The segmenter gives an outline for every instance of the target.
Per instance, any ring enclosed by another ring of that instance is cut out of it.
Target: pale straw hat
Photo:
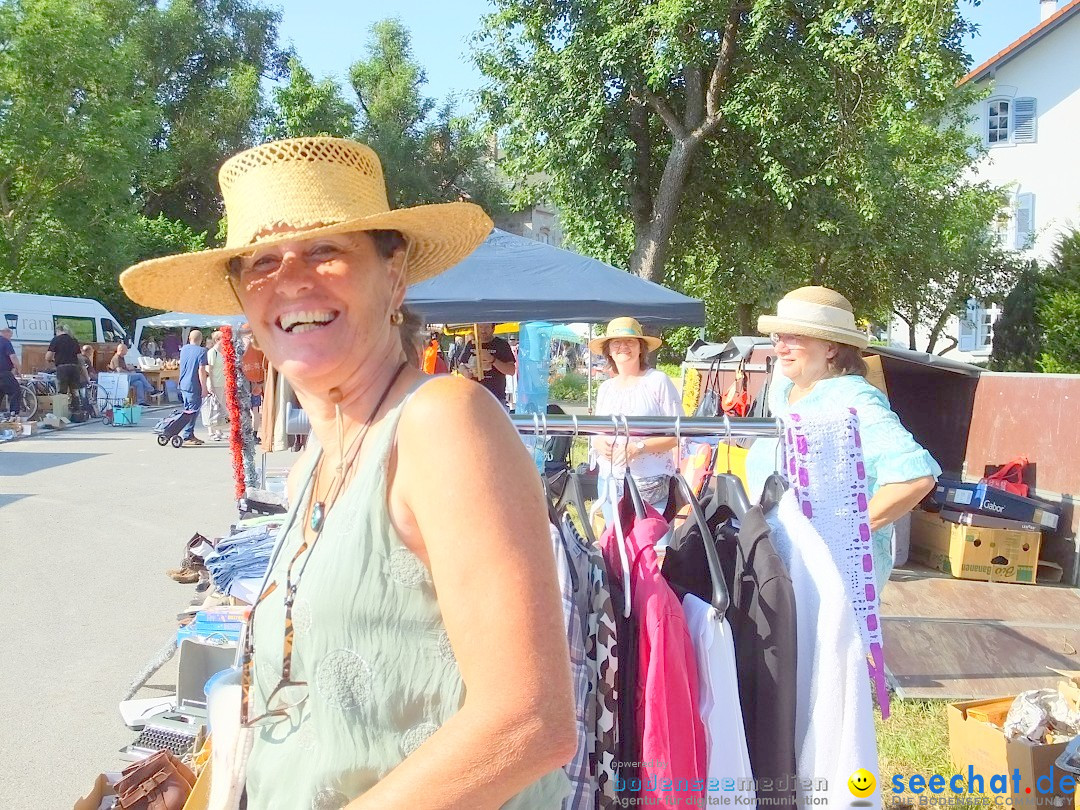
[[[223,164],[218,175],[229,227],[224,248],[151,259],[128,268],[119,276],[123,289],[133,301],[150,307],[206,314],[235,314],[242,311],[226,277],[227,261],[260,246],[327,235],[370,230],[397,230],[408,242],[407,285],[435,276],[464,259],[491,233],[493,222],[479,206],[464,201],[390,210],[380,160],[367,145],[326,136],[275,141],[236,154]]]
[[[653,352],[662,344],[662,340],[658,337],[644,335],[641,324],[635,319],[630,317],[619,317],[608,323],[604,335],[591,340],[588,345],[589,349],[595,354],[603,354],[607,343],[613,339],[637,338],[645,341],[649,352]]]
[[[781,333],[807,336],[865,349],[869,342],[866,334],[857,328],[851,304],[843,295],[826,287],[808,286],[791,291],[778,302],[776,315],[761,315],[758,320],[758,331],[765,334]]]

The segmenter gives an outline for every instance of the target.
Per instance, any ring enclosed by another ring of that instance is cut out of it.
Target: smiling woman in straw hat
[[[567,644],[540,480],[503,409],[479,387],[457,377],[425,377],[406,362],[401,333],[405,287],[457,264],[488,236],[492,221],[474,204],[456,203],[389,210],[379,159],[366,145],[326,137],[272,142],[239,154],[224,163],[219,178],[229,220],[226,248],[145,261],[121,274],[129,297],[144,305],[215,314],[245,312],[261,350],[292,384],[312,423],[313,441],[290,475],[290,510],[261,596],[254,605],[241,658],[242,722],[253,739],[246,774],[247,808],[507,807],[558,808],[569,786],[561,769],[576,749]],[[451,490],[431,484],[452,478],[461,484]],[[514,499],[491,497],[494,491],[515,492]]]
[[[777,305],[777,314],[760,316],[757,329],[771,336],[777,356],[777,372],[768,394],[771,413],[778,417],[795,411],[806,415],[817,409],[854,408],[859,418],[868,483],[875,572],[880,589],[888,579],[894,561],[892,524],[912,510],[933,487],[941,468],[924,448],[918,445],[893,412],[884,394],[864,379],[868,369],[860,351],[869,344],[866,335],[857,328],[851,305],[843,295],[824,287],[802,287],[787,294]],[[749,453],[747,465],[751,496],[755,498],[775,464],[776,440],[756,440]]]
[[[662,344],[661,338],[645,335],[639,322],[629,316],[615,319],[608,324],[604,335],[589,342],[592,353],[604,355],[613,376],[601,384],[597,396],[595,414],[625,416],[683,416],[681,400],[670,378],[662,372],[648,366],[648,355]],[[617,496],[621,496],[627,466],[644,500],[663,512],[668,501],[670,478],[675,472],[673,452],[676,438],[660,437],[630,441],[599,437],[593,440],[593,450],[599,469],[598,492],[606,499],[603,506],[604,519],[610,523],[614,508],[610,501],[610,482],[614,480]]]

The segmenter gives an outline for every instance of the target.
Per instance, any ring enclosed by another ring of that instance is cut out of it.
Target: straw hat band
[[[851,312],[841,308],[788,298],[783,298],[778,302],[776,317],[780,319],[787,319],[851,330],[856,330],[856,325],[854,316]]]

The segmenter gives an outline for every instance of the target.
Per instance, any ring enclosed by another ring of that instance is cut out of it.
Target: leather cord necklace
[[[322,467],[321,462],[316,471],[312,489],[312,502],[309,526],[313,532],[320,533],[324,524],[330,506],[332,506],[345,479],[362,446],[365,437],[372,423],[407,364],[403,362],[398,367],[347,453],[347,463],[340,463],[325,500],[315,500]]]

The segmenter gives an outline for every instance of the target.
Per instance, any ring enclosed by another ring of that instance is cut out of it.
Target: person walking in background
[[[0,406],[0,413],[10,412],[19,413],[21,396],[18,382],[15,375],[20,373],[19,359],[11,342],[12,330],[5,328],[0,330]]]
[[[45,356],[47,361],[55,365],[59,393],[74,393],[83,387],[83,372],[79,358],[81,347],[71,334],[68,325],[61,324],[56,327],[56,335],[50,343]]]
[[[454,339],[454,343],[450,346],[448,354],[448,364],[450,372],[454,372],[461,360],[465,347],[464,337],[458,334]]]
[[[221,441],[226,437],[222,429],[228,423],[225,416],[226,396],[225,358],[221,348],[223,334],[219,329],[212,332],[210,344],[206,352],[207,370],[207,380],[209,391],[209,407],[204,416],[204,423],[212,440]]]
[[[178,387],[182,398],[184,410],[198,412],[201,407],[203,396],[208,393],[207,352],[202,345],[202,333],[197,329],[192,329],[189,335],[188,342],[179,352],[180,362]],[[181,432],[185,445],[197,446],[205,443],[194,435],[194,419]]]
[[[109,371],[128,374],[128,383],[135,391],[137,405],[147,405],[149,396],[157,392],[142,372],[128,365],[125,358],[128,347],[122,342],[117,344],[116,350],[109,363]]]
[[[265,355],[255,344],[254,336],[249,325],[245,324],[242,328],[241,334],[242,340],[242,354],[240,360],[242,372],[250,387],[250,408],[255,444],[260,442],[259,432],[261,428],[261,409],[265,378]]]
[[[436,331],[432,331],[429,336],[429,340],[423,351],[422,369],[425,374],[431,375],[439,372],[438,370],[441,348],[439,341],[439,333]],[[445,373],[445,362],[443,370]]]

